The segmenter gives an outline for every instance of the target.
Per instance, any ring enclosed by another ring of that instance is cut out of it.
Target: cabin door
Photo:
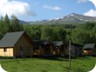
[[[22,46],[21,46],[20,50],[20,54],[23,59],[24,56],[24,50]]]

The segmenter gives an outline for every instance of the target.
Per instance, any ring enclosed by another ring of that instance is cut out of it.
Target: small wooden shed
[[[37,40],[33,40],[33,56],[41,56],[41,50],[40,48],[41,44],[40,46],[41,42],[42,41]]]
[[[90,43],[92,44],[85,44],[83,48],[83,54],[86,55],[96,55],[96,47],[94,43]]]
[[[70,48],[71,52],[70,50],[71,54],[71,57],[75,57],[82,56],[83,50],[81,45],[72,43],[70,45],[71,45]],[[67,49],[67,55],[69,55],[69,45],[67,47],[68,51]]]
[[[72,44],[73,49],[72,52],[73,57],[78,57],[83,55],[83,49],[81,45],[77,44]]]
[[[57,55],[61,56],[64,56],[66,54],[66,50],[67,48],[63,41],[55,41],[57,42],[53,42],[53,54],[59,56]]]
[[[53,46],[52,42],[48,41],[42,41],[41,45],[40,50],[41,53],[39,53],[43,56],[52,56],[53,54]]]
[[[1,39],[0,44],[0,56],[9,57],[29,57],[30,56],[31,58],[32,54],[32,47],[33,49],[32,41],[29,37],[24,31],[19,31],[21,32],[12,32],[8,33]]]

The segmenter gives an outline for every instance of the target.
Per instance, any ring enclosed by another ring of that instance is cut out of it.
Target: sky
[[[87,0],[0,0],[0,16],[5,16],[7,14],[10,18],[13,14],[15,15],[19,18],[18,19],[26,21],[31,21],[44,20],[51,19],[60,18],[72,13],[75,13],[84,15],[96,17],[96,0],[89,0],[91,1]]]

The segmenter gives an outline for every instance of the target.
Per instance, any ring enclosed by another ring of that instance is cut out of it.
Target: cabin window
[[[4,52],[7,52],[7,48],[4,48]]]

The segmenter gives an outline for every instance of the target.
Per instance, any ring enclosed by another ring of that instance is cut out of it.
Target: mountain
[[[29,24],[30,22],[19,20],[20,24]]]
[[[70,22],[75,23],[73,22],[77,23],[80,22],[78,23],[87,22],[93,21],[91,22],[95,21],[96,23],[96,17],[86,16],[78,14],[73,13],[71,14],[70,14],[66,16],[62,19],[60,20],[63,20],[65,22]]]
[[[61,18],[52,19],[39,21],[36,21],[32,22],[34,21],[30,22],[23,22],[25,21],[21,22],[27,24],[25,23],[35,24],[65,24],[78,23],[78,24],[88,22],[96,22],[96,17],[86,16],[74,13],[72,13],[70,14],[65,16]]]

